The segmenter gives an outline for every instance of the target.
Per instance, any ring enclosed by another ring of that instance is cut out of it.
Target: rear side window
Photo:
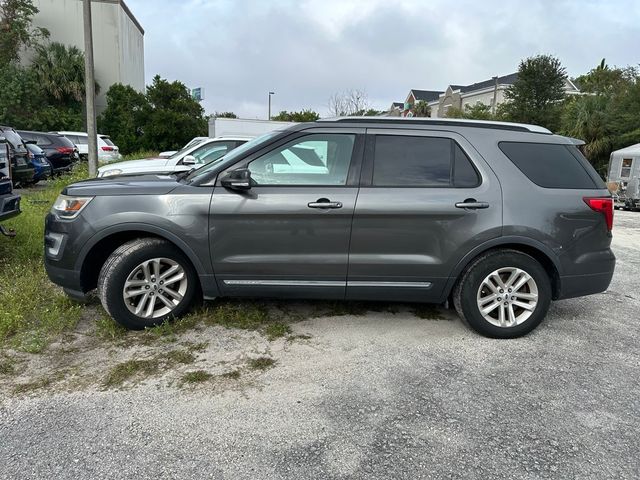
[[[66,137],[62,136],[53,137],[56,139],[56,145],[61,145],[67,147],[75,147],[74,143]]]
[[[595,171],[574,145],[516,142],[500,142],[499,147],[506,156],[533,182],[537,185],[545,188],[568,189],[585,189],[604,188],[604,184]]]
[[[111,141],[110,137],[105,136],[101,136],[103,137],[99,137],[109,146],[115,147],[114,146],[116,145]]]
[[[373,180],[373,185],[377,186],[400,187],[475,187],[481,182],[477,172],[467,156],[457,143],[448,138],[415,136],[378,135],[375,138],[375,146]]]

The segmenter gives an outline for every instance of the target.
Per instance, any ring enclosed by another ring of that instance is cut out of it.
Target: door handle
[[[462,202],[455,203],[455,208],[470,209],[484,209],[489,208],[489,203],[480,201],[476,201],[475,199],[471,198],[470,199],[466,199]]]
[[[343,204],[340,202],[333,202],[325,198],[320,198],[316,202],[312,202],[308,203],[308,208],[329,209],[335,209],[342,208]]]

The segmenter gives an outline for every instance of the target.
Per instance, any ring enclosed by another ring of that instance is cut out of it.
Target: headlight
[[[97,176],[104,177],[118,175],[122,174],[122,170],[118,169],[110,169],[99,173],[99,175]]]
[[[79,214],[94,197],[76,197],[63,195],[59,195],[52,207],[52,211],[62,218],[69,218],[69,219],[77,217]]]

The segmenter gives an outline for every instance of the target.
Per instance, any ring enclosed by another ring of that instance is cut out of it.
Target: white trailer
[[[640,179],[640,144],[636,144],[631,146],[612,152],[608,168],[607,185],[614,195],[616,202],[616,207],[620,207],[630,209],[634,209],[640,207],[640,193],[639,189]]]
[[[209,137],[213,138],[223,136],[243,136],[256,137],[275,130],[280,130],[296,124],[296,122],[289,122],[262,120],[219,118],[210,118],[209,123]]]

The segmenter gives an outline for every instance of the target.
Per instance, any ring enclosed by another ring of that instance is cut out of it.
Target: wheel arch
[[[549,276],[552,287],[552,298],[557,299],[561,290],[561,266],[556,254],[547,246],[537,241],[527,237],[522,237],[513,236],[509,237],[501,237],[485,243],[475,248],[461,259],[455,267],[447,284],[445,292],[446,299],[450,296],[455,285],[462,276],[466,268],[478,257],[492,250],[500,250],[507,249],[516,250],[529,255],[538,261],[543,267]]]
[[[150,237],[162,239],[169,242],[186,255],[199,276],[207,274],[205,266],[189,246],[181,239],[172,233],[152,225],[144,224],[125,224],[108,228],[93,236],[85,245],[78,256],[76,263],[76,270],[80,272],[80,281],[84,292],[89,291],[96,287],[100,270],[110,255],[121,245],[131,240]]]

